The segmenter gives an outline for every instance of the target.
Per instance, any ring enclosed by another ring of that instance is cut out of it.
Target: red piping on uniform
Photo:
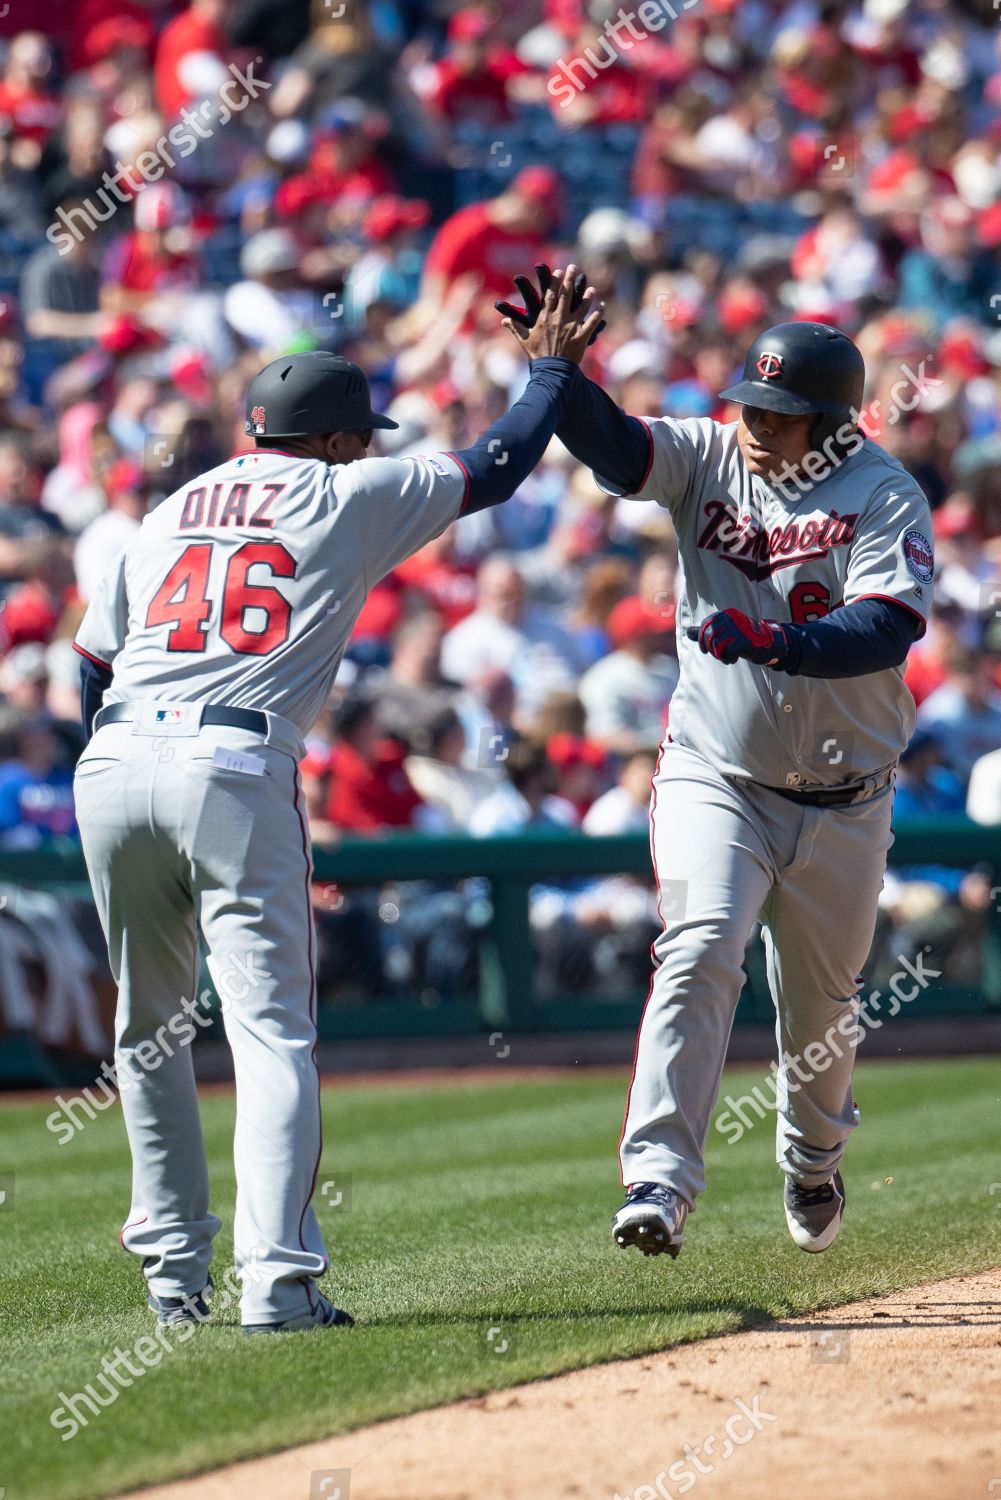
[[[646,421],[642,418],[638,418],[646,433],[649,445],[649,452],[646,467],[640,482],[632,493],[636,494],[644,488],[649,478],[653,466],[655,454],[654,443],[651,431]]]
[[[125,1225],[119,1233],[118,1237],[119,1243],[123,1249],[127,1248],[124,1244],[124,1234],[129,1228],[136,1227],[148,1221],[148,1216],[144,1216],[139,1220],[130,1222]]]
[[[663,926],[663,918],[661,912],[661,890],[657,866],[654,817],[657,803],[657,780],[665,747],[662,743],[651,780],[650,844],[651,856],[657,888],[657,910],[658,918]],[[621,1158],[621,1146],[624,1139],[631,1101],[631,1095],[635,1081],[640,1037],[647,1010],[652,999],[657,966],[654,965],[649,988],[637,1031],[631,1075],[628,1088],[622,1127],[619,1140],[619,1152]],[[651,962],[655,957],[655,943],[651,943]],[[622,1174],[620,1161],[620,1178],[624,1187],[628,1187]]]
[[[454,452],[448,452],[444,455],[453,460],[463,473],[465,484],[464,495],[459,510],[459,515],[463,514],[469,499],[471,490],[471,477],[468,470],[460,458]]]
[[[88,660],[94,665],[108,671],[114,670],[111,665],[94,656],[75,642],[72,642],[73,649],[79,654]]]
[[[317,1104],[320,1136],[316,1161],[309,1191],[300,1216],[298,1233],[301,1249],[307,1250],[303,1238],[303,1228],[304,1220],[315,1190],[322,1154],[321,1078],[316,1061],[318,1038],[316,1031],[316,981],[314,955],[314,945],[315,939],[310,888],[311,872],[310,849],[307,830],[300,806],[300,789],[298,767],[294,773],[294,805],[299,821],[306,864],[305,885],[308,931],[308,955],[310,974],[310,1016],[314,1026],[314,1040],[311,1057],[316,1072],[317,1086]],[[329,1266],[325,1265],[323,1275]]]
[[[233,455],[223,463],[234,462],[239,459],[264,455],[271,455],[289,458],[310,457],[306,455],[300,455],[291,453],[286,450],[276,450],[264,448],[253,448]]]
[[[850,603],[857,603],[864,599],[872,599],[897,605],[911,613],[921,626],[921,637],[926,632],[926,622],[924,618],[919,612],[899,598],[876,593],[856,597]]]

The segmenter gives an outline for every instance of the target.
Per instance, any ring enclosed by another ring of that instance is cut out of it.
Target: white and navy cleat
[[[353,1327],[356,1321],[350,1314],[332,1304],[326,1297],[318,1295],[318,1305],[302,1315],[280,1322],[243,1325],[242,1330],[245,1335],[271,1334],[331,1327]]]
[[[800,1249],[810,1253],[820,1253],[827,1249],[836,1239],[840,1229],[846,1201],[846,1194],[840,1172],[836,1171],[827,1182],[814,1187],[803,1186],[787,1176],[784,1191],[785,1216],[791,1237]]]
[[[679,1254],[683,1243],[683,1227],[689,1211],[688,1205],[671,1187],[647,1182],[628,1185],[626,1201],[613,1217],[612,1230],[616,1244],[624,1249],[635,1245],[645,1255],[669,1254],[673,1259]]]
[[[213,1285],[211,1277],[202,1292],[194,1294],[184,1294],[180,1296],[160,1296],[148,1291],[148,1306],[158,1314],[158,1320],[161,1325],[172,1326],[189,1323],[207,1323],[210,1317],[210,1310],[208,1303],[213,1291]]]

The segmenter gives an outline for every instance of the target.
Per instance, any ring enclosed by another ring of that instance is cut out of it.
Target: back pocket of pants
[[[122,763],[119,759],[108,757],[101,757],[96,756],[79,760],[74,772],[74,780],[88,779],[110,769],[119,767]]]

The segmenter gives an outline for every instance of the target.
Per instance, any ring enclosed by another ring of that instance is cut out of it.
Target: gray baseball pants
[[[769,983],[777,1014],[776,1153],[781,1169],[803,1185],[820,1185],[836,1169],[859,1118],[853,1095],[854,1026],[845,1024],[846,1007],[857,1013],[861,970],[871,946],[891,830],[892,785],[862,803],[838,808],[801,807],[765,787],[725,777],[698,754],[673,742],[665,745],[653,782],[651,839],[664,927],[654,946],[655,973],[641,1024],[620,1149],[623,1183],[650,1181],[671,1185],[692,1207],[705,1186],[703,1155],[737,1002],[742,988],[744,951],[756,919],[763,925]],[[821,1044],[802,1062],[808,1046]]]
[[[242,1322],[278,1322],[305,1313],[316,1297],[311,1281],[327,1270],[327,1252],[311,1203],[321,1147],[319,1082],[314,1053],[316,1039],[310,846],[299,795],[300,736],[288,721],[269,715],[268,739],[233,727],[181,725],[182,733],[144,733],[128,722],[98,728],[76,768],[75,793],[84,851],[119,993],[115,1056],[133,1165],[132,1206],[121,1239],[126,1249],[142,1258],[148,1286],[159,1296],[193,1295],[205,1288],[218,1219],[209,1209],[209,1183],[190,1046],[202,934],[234,1061],[236,1081],[234,1250],[242,1285]]]

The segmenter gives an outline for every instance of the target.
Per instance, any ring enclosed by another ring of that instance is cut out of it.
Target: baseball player
[[[142,1259],[150,1304],[163,1323],[205,1319],[212,1243],[221,1221],[212,1213],[191,1056],[199,935],[204,941],[234,1059],[237,1099],[235,1248],[244,1332],[254,1334],[352,1323],[316,1288],[329,1260],[311,1203],[321,1151],[310,889],[311,859],[297,771],[307,733],[324,703],[366,593],[384,574],[467,511],[507,500],[536,464],[550,439],[601,309],[588,310],[572,267],[553,286],[527,344],[531,375],[522,398],[465,451],[397,460],[365,456],[374,430],[397,425],[371,410],[367,380],[352,362],[324,352],[282,357],[257,374],[247,396],[247,429],[257,448],[228,460],[169,497],[150,515],[98,590],[79,629],[85,721],[94,731],[76,770],[75,791],[84,851],[117,983],[116,1060],[133,1163],[132,1205],[121,1243]]]
[[[648,423],[624,414],[595,383],[577,375],[557,435],[608,491],[660,503],[670,511],[681,551],[677,606],[681,675],[652,789],[651,840],[664,929],[654,944],[655,971],[640,1030],[619,1151],[627,1199],[612,1220],[616,1243],[677,1256],[687,1216],[704,1186],[704,1147],[743,976],[744,948],[756,919],[763,926],[770,988],[778,1012],[777,1159],[785,1175],[785,1215],[792,1238],[804,1251],[823,1252],[838,1235],[846,1198],[838,1165],[859,1116],[851,1087],[860,973],[871,944],[890,835],[894,767],[913,730],[914,703],[902,679],[907,648],[923,633],[931,604],[933,564],[929,507],[922,491],[899,463],[861,435],[856,424],[863,397],[864,363],[852,340],[826,324],[785,323],[761,333],[747,353],[742,379],[721,396],[742,405],[737,423],[662,418]],[[526,311],[499,304],[510,322],[530,327],[540,298],[527,278],[518,278]]]

